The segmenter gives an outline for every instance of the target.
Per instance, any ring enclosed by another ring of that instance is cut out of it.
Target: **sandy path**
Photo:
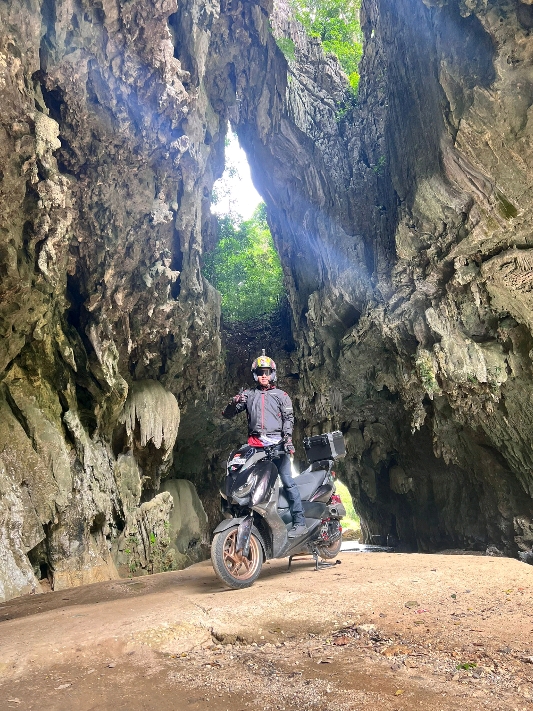
[[[298,561],[289,575],[284,561],[269,562],[255,585],[242,592],[222,588],[207,561],[176,573],[106,583],[16,600],[0,606],[0,708],[96,711],[158,711],[207,708],[241,711],[257,706],[265,709],[356,710],[366,703],[387,711],[453,709],[532,710],[533,702],[533,568],[514,560],[472,556],[344,553],[341,565],[315,573],[309,561]]]

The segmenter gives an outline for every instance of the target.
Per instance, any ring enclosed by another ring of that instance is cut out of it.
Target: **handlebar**
[[[263,449],[268,459],[278,458],[285,453],[282,442],[274,445],[266,446]]]

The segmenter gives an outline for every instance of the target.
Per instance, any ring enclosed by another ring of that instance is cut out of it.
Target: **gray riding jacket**
[[[246,409],[247,413],[249,435],[264,436],[280,439],[287,435],[291,438],[294,424],[294,418],[292,402],[288,394],[277,387],[266,390],[258,388],[245,390],[241,395],[243,401],[236,403],[230,402],[222,413],[224,417],[229,419]]]

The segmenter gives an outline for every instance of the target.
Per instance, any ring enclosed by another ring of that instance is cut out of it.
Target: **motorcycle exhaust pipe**
[[[346,511],[344,506],[341,502],[337,504],[330,504],[328,507],[329,518],[341,519],[346,516]]]

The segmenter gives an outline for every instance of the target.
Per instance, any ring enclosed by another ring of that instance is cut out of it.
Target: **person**
[[[287,534],[290,539],[306,534],[307,530],[300,493],[291,474],[291,456],[295,450],[292,440],[294,418],[292,402],[288,394],[276,387],[276,364],[263,350],[261,355],[253,361],[251,369],[254,379],[259,384],[256,388],[245,390],[234,396],[223,412],[223,416],[228,419],[246,410],[248,419],[249,445],[260,447],[282,444],[283,450],[277,465],[280,477],[288,498],[294,525]]]

